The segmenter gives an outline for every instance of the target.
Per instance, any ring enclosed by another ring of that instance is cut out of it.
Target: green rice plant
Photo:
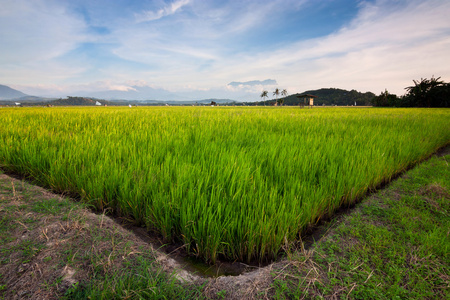
[[[323,108],[308,110],[293,108],[170,107],[108,108],[85,108],[41,108],[1,109],[0,114],[0,164],[4,169],[22,174],[56,191],[73,195],[99,209],[111,208],[118,214],[130,218],[163,236],[167,242],[183,242],[189,252],[212,263],[218,258],[246,261],[274,259],[285,245],[296,240],[306,227],[325,217],[330,217],[338,207],[351,205],[367,193],[450,142],[450,109]]]

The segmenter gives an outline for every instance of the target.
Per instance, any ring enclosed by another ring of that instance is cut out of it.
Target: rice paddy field
[[[450,109],[316,108],[312,109],[261,107],[149,107],[117,108],[110,107],[54,108],[0,108],[0,168],[25,176],[52,190],[73,195],[99,209],[112,209],[118,215],[130,219],[163,237],[166,242],[184,243],[187,252],[213,264],[218,258],[243,261],[263,261],[275,258],[283,248],[296,241],[305,229],[322,218],[331,216],[336,209],[352,205],[368,192],[450,143]]]

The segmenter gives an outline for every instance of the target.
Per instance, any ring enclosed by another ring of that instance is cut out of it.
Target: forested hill
[[[340,105],[338,106],[354,105],[355,103],[359,106],[371,105],[371,103],[375,96],[375,94],[371,92],[362,93],[355,90],[348,91],[346,90],[334,88],[321,88],[323,89],[305,91],[305,92],[301,94],[309,94],[317,96],[314,100],[314,105]],[[298,94],[294,94],[284,98],[283,105],[298,105],[299,101],[297,97]]]

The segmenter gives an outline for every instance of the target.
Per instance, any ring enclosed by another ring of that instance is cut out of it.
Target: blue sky
[[[193,0],[158,1],[92,0],[0,0],[0,82],[29,94],[48,96],[74,95],[78,92],[93,93],[106,90],[133,91],[138,87],[159,89],[192,98],[198,97],[231,98],[242,100],[257,100],[262,90],[287,89],[290,94],[312,89],[332,87],[379,93],[385,89],[400,95],[404,94],[404,88],[412,84],[412,80],[439,75],[446,82],[450,81],[450,0],[382,0],[360,1],[333,0],[223,1]],[[268,82],[272,84],[254,84]]]

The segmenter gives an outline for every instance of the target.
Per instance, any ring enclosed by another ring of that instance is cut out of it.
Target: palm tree
[[[263,98],[264,102],[264,107],[266,105],[265,100],[266,97],[268,97],[268,92],[264,90],[261,94],[260,97]]]
[[[286,97],[288,93],[286,89],[283,89],[281,93],[281,95]],[[284,99],[280,99],[280,104],[283,105],[284,101]]]
[[[413,80],[415,85],[413,86],[406,87],[407,93],[406,97],[409,97],[412,106],[427,107],[426,106],[430,107],[430,100],[431,100],[428,96],[429,91],[435,87],[440,86],[444,84],[444,82],[438,80],[442,77],[434,78],[433,75],[431,79],[423,78],[419,81]]]
[[[276,95],[276,99],[275,106],[277,106],[278,98],[278,96],[280,93],[279,87],[278,89],[277,87],[273,93],[273,95]]]

